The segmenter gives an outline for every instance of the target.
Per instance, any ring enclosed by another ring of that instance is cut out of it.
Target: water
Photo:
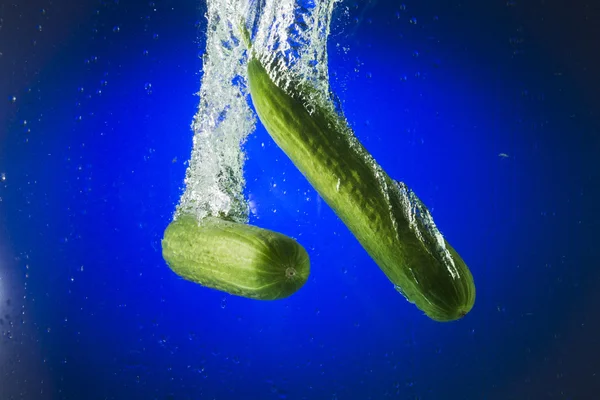
[[[497,399],[593,399],[599,388],[597,353],[594,339],[600,331],[594,312],[599,302],[594,254],[598,172],[595,157],[600,154],[594,58],[595,10],[574,3],[568,10],[526,3],[343,1],[243,1],[179,2],[93,1],[75,5],[64,0],[28,7],[19,4],[0,6],[0,103],[0,218],[0,399],[9,399]],[[253,44],[264,63],[277,62],[272,74],[288,90],[290,75],[313,87],[320,98],[305,98],[306,103],[325,100],[346,118],[357,138],[391,177],[413,189],[430,212],[420,224],[436,223],[430,241],[448,238],[472,270],[478,291],[474,309],[460,321],[441,324],[430,320],[402,297],[338,218],[264,130],[248,100],[244,64],[248,56],[235,25],[243,17],[252,31]],[[165,226],[182,211],[201,216],[223,214],[237,221],[279,231],[298,240],[311,256],[311,276],[305,286],[290,298],[274,302],[253,301],[195,285],[173,275],[161,257],[160,241]]]
[[[244,153],[240,147],[255,127],[254,117],[246,99],[247,93],[243,86],[245,69],[242,59],[244,51],[232,29],[248,11],[238,9],[242,2],[208,2],[206,48],[204,55],[202,83],[199,94],[200,104],[192,126],[194,131],[192,156],[186,174],[185,189],[177,209],[176,217],[181,213],[193,213],[199,220],[208,215],[223,216],[243,223],[248,221],[249,206],[244,198],[243,192],[245,184],[243,173]]]
[[[206,48],[203,55],[203,73],[200,92],[200,105],[193,124],[194,135],[192,156],[186,173],[185,188],[177,208],[176,217],[182,213],[193,213],[199,220],[208,215],[221,215],[242,223],[248,222],[249,205],[244,196],[245,181],[243,173],[245,155],[242,147],[247,137],[255,128],[255,116],[249,108],[246,66],[249,55],[247,45],[243,42],[241,29],[257,30],[252,40],[252,50],[264,65],[274,66],[271,75],[281,87],[290,88],[291,82],[285,80],[286,75],[300,77],[302,83],[310,83],[322,97],[328,94],[327,56],[326,45],[334,2],[297,3],[293,1],[275,2],[219,1],[207,1]],[[255,26],[247,27],[247,21],[256,21]]]

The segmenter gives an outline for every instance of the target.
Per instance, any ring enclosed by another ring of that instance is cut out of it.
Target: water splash
[[[238,222],[247,222],[249,212],[248,205],[243,195],[245,184],[243,173],[245,155],[241,148],[247,137],[254,129],[256,120],[248,104],[245,83],[246,68],[243,62],[245,47],[240,41],[235,29],[239,20],[247,14],[247,5],[244,1],[208,0],[206,40],[206,48],[203,58],[203,75],[199,94],[200,102],[191,127],[194,131],[192,155],[186,172],[185,190],[176,209],[175,218],[183,213],[191,213],[200,220],[206,216],[223,216]]]
[[[285,0],[281,1],[257,0],[256,12],[251,16],[253,36],[252,40],[255,53],[273,81],[281,88],[289,94],[303,99],[308,109],[313,108],[315,103],[327,102],[330,93],[329,84],[327,43],[334,6],[340,0]],[[295,90],[299,87],[310,87],[311,90]]]
[[[247,50],[243,42],[239,24],[244,21],[254,34],[252,40],[255,54],[259,55],[264,65],[272,66],[270,73],[278,84],[288,89],[299,82],[315,89],[303,93],[311,95],[306,104],[314,104],[314,96],[324,96],[329,90],[326,44],[333,7],[337,0],[208,0],[206,39],[206,49],[203,55],[203,74],[199,93],[200,101],[192,126],[194,134],[192,152],[185,178],[185,189],[176,208],[175,218],[184,213],[192,213],[199,220],[207,216],[222,216],[238,222],[247,223],[249,216],[249,205],[244,196],[245,182],[243,174],[245,155],[242,147],[248,135],[255,130],[256,118],[249,107],[246,76]]]

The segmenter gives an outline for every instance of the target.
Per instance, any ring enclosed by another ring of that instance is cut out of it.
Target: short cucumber
[[[169,267],[178,275],[190,281],[231,294],[259,300],[273,300],[288,297],[300,289],[308,279],[310,268],[310,262],[306,250],[293,239],[276,232],[211,216],[203,218],[200,222],[192,214],[182,214],[168,225],[162,241],[162,254]]]
[[[346,225],[398,290],[428,316],[435,321],[452,321],[465,315],[472,309],[475,299],[475,288],[472,275],[462,259],[439,234],[426,208],[406,186],[394,181],[384,172],[354,135],[345,121],[328,102],[311,104],[311,113],[302,99],[310,97],[312,88],[291,84],[286,92],[275,84],[257,57],[251,52],[247,68],[251,98],[260,120],[273,139],[326,202]],[[248,32],[244,31],[244,39],[249,46]]]

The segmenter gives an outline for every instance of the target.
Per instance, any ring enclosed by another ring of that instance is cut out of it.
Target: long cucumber
[[[462,259],[439,233],[427,209],[411,190],[404,185],[391,179],[356,138],[344,118],[337,113],[329,101],[306,102],[307,98],[318,99],[307,85],[294,84],[292,79],[287,79],[286,91],[276,84],[251,48],[248,33],[244,29],[245,41],[251,51],[247,65],[248,79],[252,102],[261,122],[275,142],[346,225],[393,284],[395,288],[434,321],[451,321],[461,318],[472,309],[475,299],[475,287],[471,273]],[[274,72],[275,76],[281,77],[286,72]],[[271,71],[278,71],[274,65]]]
[[[259,228],[255,226],[229,221],[216,217],[206,217],[199,221],[192,214],[182,214],[168,225],[162,241],[162,254],[169,267],[177,274],[187,280],[231,294],[259,300],[274,300],[288,297],[300,289],[308,279],[310,268],[310,262],[306,250],[293,239],[277,232]]]

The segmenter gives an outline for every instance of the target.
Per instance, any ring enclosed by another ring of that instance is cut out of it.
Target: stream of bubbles
[[[183,213],[193,214],[199,220],[209,215],[226,217],[240,223],[247,223],[249,218],[249,206],[244,194],[245,182],[243,173],[245,158],[243,147],[247,137],[255,129],[256,119],[249,105],[246,70],[247,50],[241,38],[240,24],[244,23],[252,32],[253,47],[260,56],[264,65],[274,65],[277,70],[285,69],[293,74],[281,74],[270,70],[272,77],[291,76],[311,84],[320,93],[327,93],[329,85],[326,46],[332,12],[336,0],[207,0],[206,48],[202,56],[203,66],[198,109],[193,119],[193,147],[185,178],[185,189],[176,208],[175,218]],[[280,79],[276,82],[284,88],[290,84]]]

